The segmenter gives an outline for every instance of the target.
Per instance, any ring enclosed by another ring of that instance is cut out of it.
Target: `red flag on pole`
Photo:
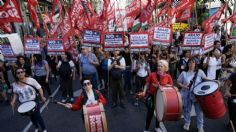
[[[72,6],[71,11],[70,15],[71,13],[71,21],[72,27],[75,27],[76,19],[80,16],[78,15],[82,14],[83,10],[83,7],[81,3],[81,0],[74,0]]]
[[[5,0],[7,1],[3,4],[5,5],[0,6],[0,23],[15,22],[23,22],[23,20],[21,14],[19,5],[17,1],[15,0]]]
[[[140,0],[132,0],[131,4],[129,5],[125,8],[126,14],[125,18],[126,17],[130,17],[135,16],[140,13],[141,9],[140,3],[141,5],[140,1],[141,2]]]
[[[35,3],[30,3],[33,1],[29,0],[28,1],[28,9],[30,14],[31,20],[35,25],[36,28],[39,29],[40,29],[40,23],[38,18],[37,13],[35,9],[36,6]]]
[[[10,23],[2,23],[4,24],[0,24],[0,30],[1,30],[6,33],[12,33],[11,23],[10,25]]]
[[[144,22],[148,20],[152,15],[153,11],[156,7],[157,3],[156,0],[149,0],[147,5],[143,11],[141,13],[139,19],[139,21],[143,23]]]

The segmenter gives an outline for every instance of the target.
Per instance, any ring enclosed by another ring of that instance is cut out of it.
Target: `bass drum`
[[[83,106],[83,111],[84,115],[85,125],[86,132],[107,132],[107,123],[105,113],[105,111],[103,106],[100,102],[99,104]]]
[[[155,110],[156,116],[159,122],[160,121],[174,121],[178,120],[181,116],[182,112],[182,99],[180,94],[177,88],[173,86],[169,85],[165,85],[167,86],[160,86],[157,91],[156,93],[155,100]]]
[[[36,108],[36,102],[34,101],[29,101],[27,102],[26,102],[20,105],[17,110],[18,112],[19,113],[24,116],[29,116],[33,114],[35,112]]]
[[[224,102],[221,92],[219,91],[219,87],[218,83],[217,83],[213,81],[207,81],[200,83],[193,89],[193,93],[195,94],[197,100],[200,105],[203,112],[206,117],[210,119],[216,119],[220,118],[224,116],[226,112],[226,108]]]

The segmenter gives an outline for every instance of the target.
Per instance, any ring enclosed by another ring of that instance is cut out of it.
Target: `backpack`
[[[59,69],[59,73],[60,77],[66,79],[66,78],[70,78],[72,73],[72,71],[70,65],[68,61],[66,62],[62,61],[61,65]]]
[[[122,78],[122,69],[118,68],[112,68],[110,71],[110,75],[113,79],[117,80],[118,78],[118,80]],[[120,61],[122,57],[121,57],[117,59],[115,59],[111,58],[111,64],[113,64],[116,60],[117,65],[120,65]]]

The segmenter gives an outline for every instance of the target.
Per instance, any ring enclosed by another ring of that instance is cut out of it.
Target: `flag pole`
[[[196,24],[198,27],[198,22],[197,9],[197,1],[195,1],[194,6],[195,14]]]

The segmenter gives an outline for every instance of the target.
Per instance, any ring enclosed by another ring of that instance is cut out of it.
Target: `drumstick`
[[[58,101],[54,103],[56,103],[56,104],[66,107],[66,104]]]
[[[232,120],[230,120],[230,124],[232,128],[233,132],[235,132],[235,130]]]

